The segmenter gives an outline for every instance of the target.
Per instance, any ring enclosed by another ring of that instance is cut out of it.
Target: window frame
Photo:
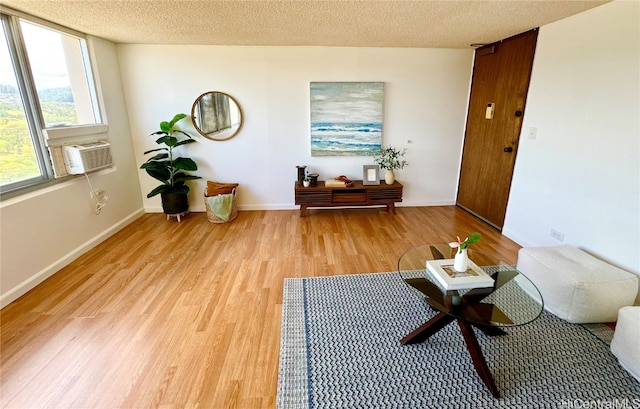
[[[16,77],[16,81],[37,160],[41,172],[40,176],[16,182],[0,185],[0,201],[12,197],[37,190],[66,180],[75,176],[66,174],[63,164],[56,160],[55,150],[66,144],[89,142],[107,139],[108,126],[104,118],[103,107],[96,78],[92,52],[86,34],[40,19],[0,5],[0,18],[7,41],[7,45]],[[46,128],[36,87],[28,60],[28,56],[20,24],[21,20],[74,37],[79,39],[89,91],[93,104],[92,108],[95,118],[95,124],[74,125]],[[49,139],[50,132],[59,135],[54,139]]]

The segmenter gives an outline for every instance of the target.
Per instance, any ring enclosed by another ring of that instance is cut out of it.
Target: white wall
[[[95,203],[91,197],[87,180],[82,176],[43,190],[2,201],[0,205],[0,308],[6,305],[133,220],[143,214],[139,183],[135,175],[137,171],[133,152],[125,103],[123,96],[115,45],[99,39],[90,39],[90,48],[95,58],[96,79],[102,90],[101,98],[109,128],[108,136],[112,146],[115,168],[91,174],[93,188],[107,190],[109,202],[99,215],[94,214]]]
[[[100,215],[95,215],[86,179],[80,178],[0,203],[0,306],[4,306],[90,248],[146,211],[161,211],[159,198],[143,198],[156,183],[137,167],[144,161],[142,151],[155,147],[148,134],[158,129],[158,123],[180,112],[190,113],[191,104],[203,91],[216,90],[232,94],[242,106],[246,122],[241,134],[226,142],[216,142],[197,136],[199,143],[185,147],[201,166],[198,174],[207,179],[241,182],[240,207],[246,209],[294,209],[293,186],[297,164],[306,164],[326,178],[341,174],[360,179],[363,165],[373,163],[370,157],[309,157],[309,81],[385,81],[384,143],[407,148],[410,165],[396,175],[405,185],[405,206],[453,204],[455,199],[473,56],[472,50],[293,47],[241,47],[118,45],[96,39],[91,42],[96,57],[98,80],[101,85],[116,168],[92,175],[93,187],[107,190],[110,200]],[[638,2],[617,1],[541,28],[505,226],[504,234],[523,245],[557,245],[548,235],[551,227],[565,234],[565,240],[630,271],[639,273],[640,223],[640,144],[639,103],[640,42]],[[197,183],[191,193],[192,209],[205,210],[201,199],[204,180]],[[536,140],[526,139],[531,126],[539,128]]]
[[[590,253],[637,274],[640,268],[640,3],[633,1],[616,1],[541,28],[539,35],[523,127],[504,230],[504,234],[522,245],[556,245],[560,243],[549,236],[552,228],[564,233],[564,242],[578,246]],[[535,141],[527,138],[531,127],[538,128]]]
[[[244,113],[245,123],[239,135],[229,141],[217,142],[197,136],[199,143],[185,146],[186,154],[193,157],[199,165],[198,175],[211,180],[239,183],[239,209],[295,209],[293,187],[297,175],[296,165],[308,165],[310,170],[319,172],[321,180],[343,174],[353,179],[362,179],[362,165],[374,163],[371,157],[311,157],[309,129],[309,83],[313,81],[383,81],[385,85],[383,144],[408,148],[407,159],[410,165],[395,175],[405,185],[404,204],[412,206],[454,204],[455,200],[473,57],[473,50],[297,47],[258,47],[117,45],[137,164],[144,163],[143,151],[156,147],[149,133],[158,130],[159,121],[171,119],[178,111],[190,114],[192,103],[201,93],[212,90],[225,92],[237,99]],[[145,194],[158,184],[143,171],[139,171],[145,211],[161,211],[159,196],[147,200]],[[205,182],[201,180],[191,184],[190,202],[193,210],[205,211],[202,196]],[[196,135],[188,120],[182,120],[182,127]]]

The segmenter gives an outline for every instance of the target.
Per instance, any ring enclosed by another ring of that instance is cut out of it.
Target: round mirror
[[[219,141],[223,141],[231,138],[237,134],[242,126],[242,112],[238,104],[233,97],[225,93],[214,91],[204,93],[197,98],[192,107],[191,116],[196,130],[203,136],[209,139]]]

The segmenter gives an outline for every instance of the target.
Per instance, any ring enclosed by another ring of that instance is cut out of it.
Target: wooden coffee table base
[[[402,345],[421,343],[453,321],[457,322],[470,354],[476,371],[494,397],[499,398],[500,396],[494,380],[487,365],[472,327],[469,323],[462,319],[458,319],[443,312],[439,312],[438,314],[400,340]],[[488,335],[492,336],[505,334],[505,332],[499,328],[494,326],[476,326],[482,331]]]

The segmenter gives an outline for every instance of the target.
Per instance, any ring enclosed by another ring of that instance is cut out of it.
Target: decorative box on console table
[[[395,202],[402,202],[402,195],[403,185],[396,181],[392,184],[388,185],[384,183],[377,185],[363,185],[363,180],[356,180],[352,187],[331,187],[325,186],[325,181],[319,181],[316,187],[305,187],[301,184],[295,183],[295,204],[300,206],[300,216],[303,217],[307,214],[306,209],[312,207],[316,208],[339,207],[386,206],[387,210],[395,214]]]

